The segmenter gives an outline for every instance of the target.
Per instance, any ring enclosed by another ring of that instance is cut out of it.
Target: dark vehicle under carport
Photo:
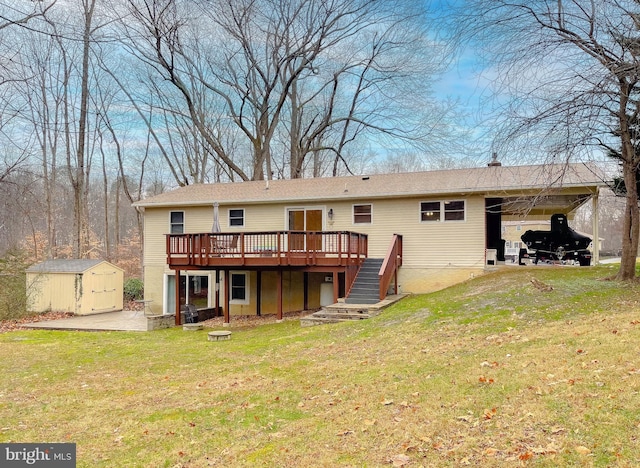
[[[520,237],[527,247],[527,249],[520,249],[520,264],[523,263],[522,259],[528,256],[535,263],[549,261],[573,261],[578,263],[582,266],[589,266],[591,262],[592,254],[588,248],[592,239],[577,232],[569,227],[566,215],[562,214],[554,214],[551,218],[551,231],[539,231],[528,230]]]

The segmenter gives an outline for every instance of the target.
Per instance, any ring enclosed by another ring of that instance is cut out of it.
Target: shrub
[[[25,257],[21,251],[12,251],[5,254],[4,258],[0,258],[0,320],[17,319],[26,315],[26,276],[25,271],[27,264]]]
[[[142,280],[135,278],[130,278],[125,281],[124,286],[124,298],[126,301],[137,300],[143,299],[144,290],[144,286]]]

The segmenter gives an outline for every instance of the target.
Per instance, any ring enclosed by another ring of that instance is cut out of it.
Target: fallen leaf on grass
[[[411,458],[409,456],[402,454],[398,454],[400,455],[396,455],[389,460],[391,464],[395,467],[402,467],[407,465],[411,462]]]
[[[484,361],[479,365],[482,367],[490,367],[495,368],[499,367],[500,364],[498,362],[494,361],[492,362]]]
[[[492,408],[491,410],[487,409],[485,409],[484,414],[484,419],[489,420],[493,418],[493,417],[497,412],[496,408]]]
[[[484,455],[492,457],[496,455],[498,451],[497,449],[493,448],[488,448],[483,451]]]
[[[591,453],[591,450],[588,448],[584,446],[577,446],[575,449],[576,452],[583,455],[587,455]]]
[[[523,461],[531,460],[530,459],[534,456],[532,452],[531,451],[527,451],[526,453],[520,454],[518,458]]]

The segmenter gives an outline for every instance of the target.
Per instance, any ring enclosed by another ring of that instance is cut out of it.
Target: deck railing
[[[398,295],[398,269],[402,264],[402,236],[398,234],[394,234],[392,241],[379,273],[379,296],[380,300],[385,298],[393,277],[394,280],[394,293]]]
[[[368,245],[367,235],[346,231],[329,232],[323,231],[273,231],[271,232],[249,232],[174,234],[167,234],[166,239],[167,264],[177,267],[256,266],[271,266],[275,265],[290,266],[346,266],[358,264],[367,257]]]

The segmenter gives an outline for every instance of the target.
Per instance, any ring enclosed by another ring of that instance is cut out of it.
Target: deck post
[[[214,287],[215,303],[215,311],[216,316],[218,315],[220,306],[220,274],[219,270],[215,270],[215,283]]]
[[[277,320],[280,321],[283,319],[283,274],[282,269],[278,269],[277,274]]]
[[[309,273],[305,271],[303,274],[303,309],[308,311],[309,307]]]
[[[339,272],[334,270],[332,274],[333,276],[333,300],[334,304],[338,302],[339,294]]]
[[[175,270],[175,326],[181,326],[180,302],[180,269]]]
[[[261,317],[262,288],[262,270],[257,270],[256,274],[257,278],[256,283],[256,315]]]
[[[230,324],[230,309],[229,311],[230,303],[230,277],[229,270],[224,270],[224,324]]]

